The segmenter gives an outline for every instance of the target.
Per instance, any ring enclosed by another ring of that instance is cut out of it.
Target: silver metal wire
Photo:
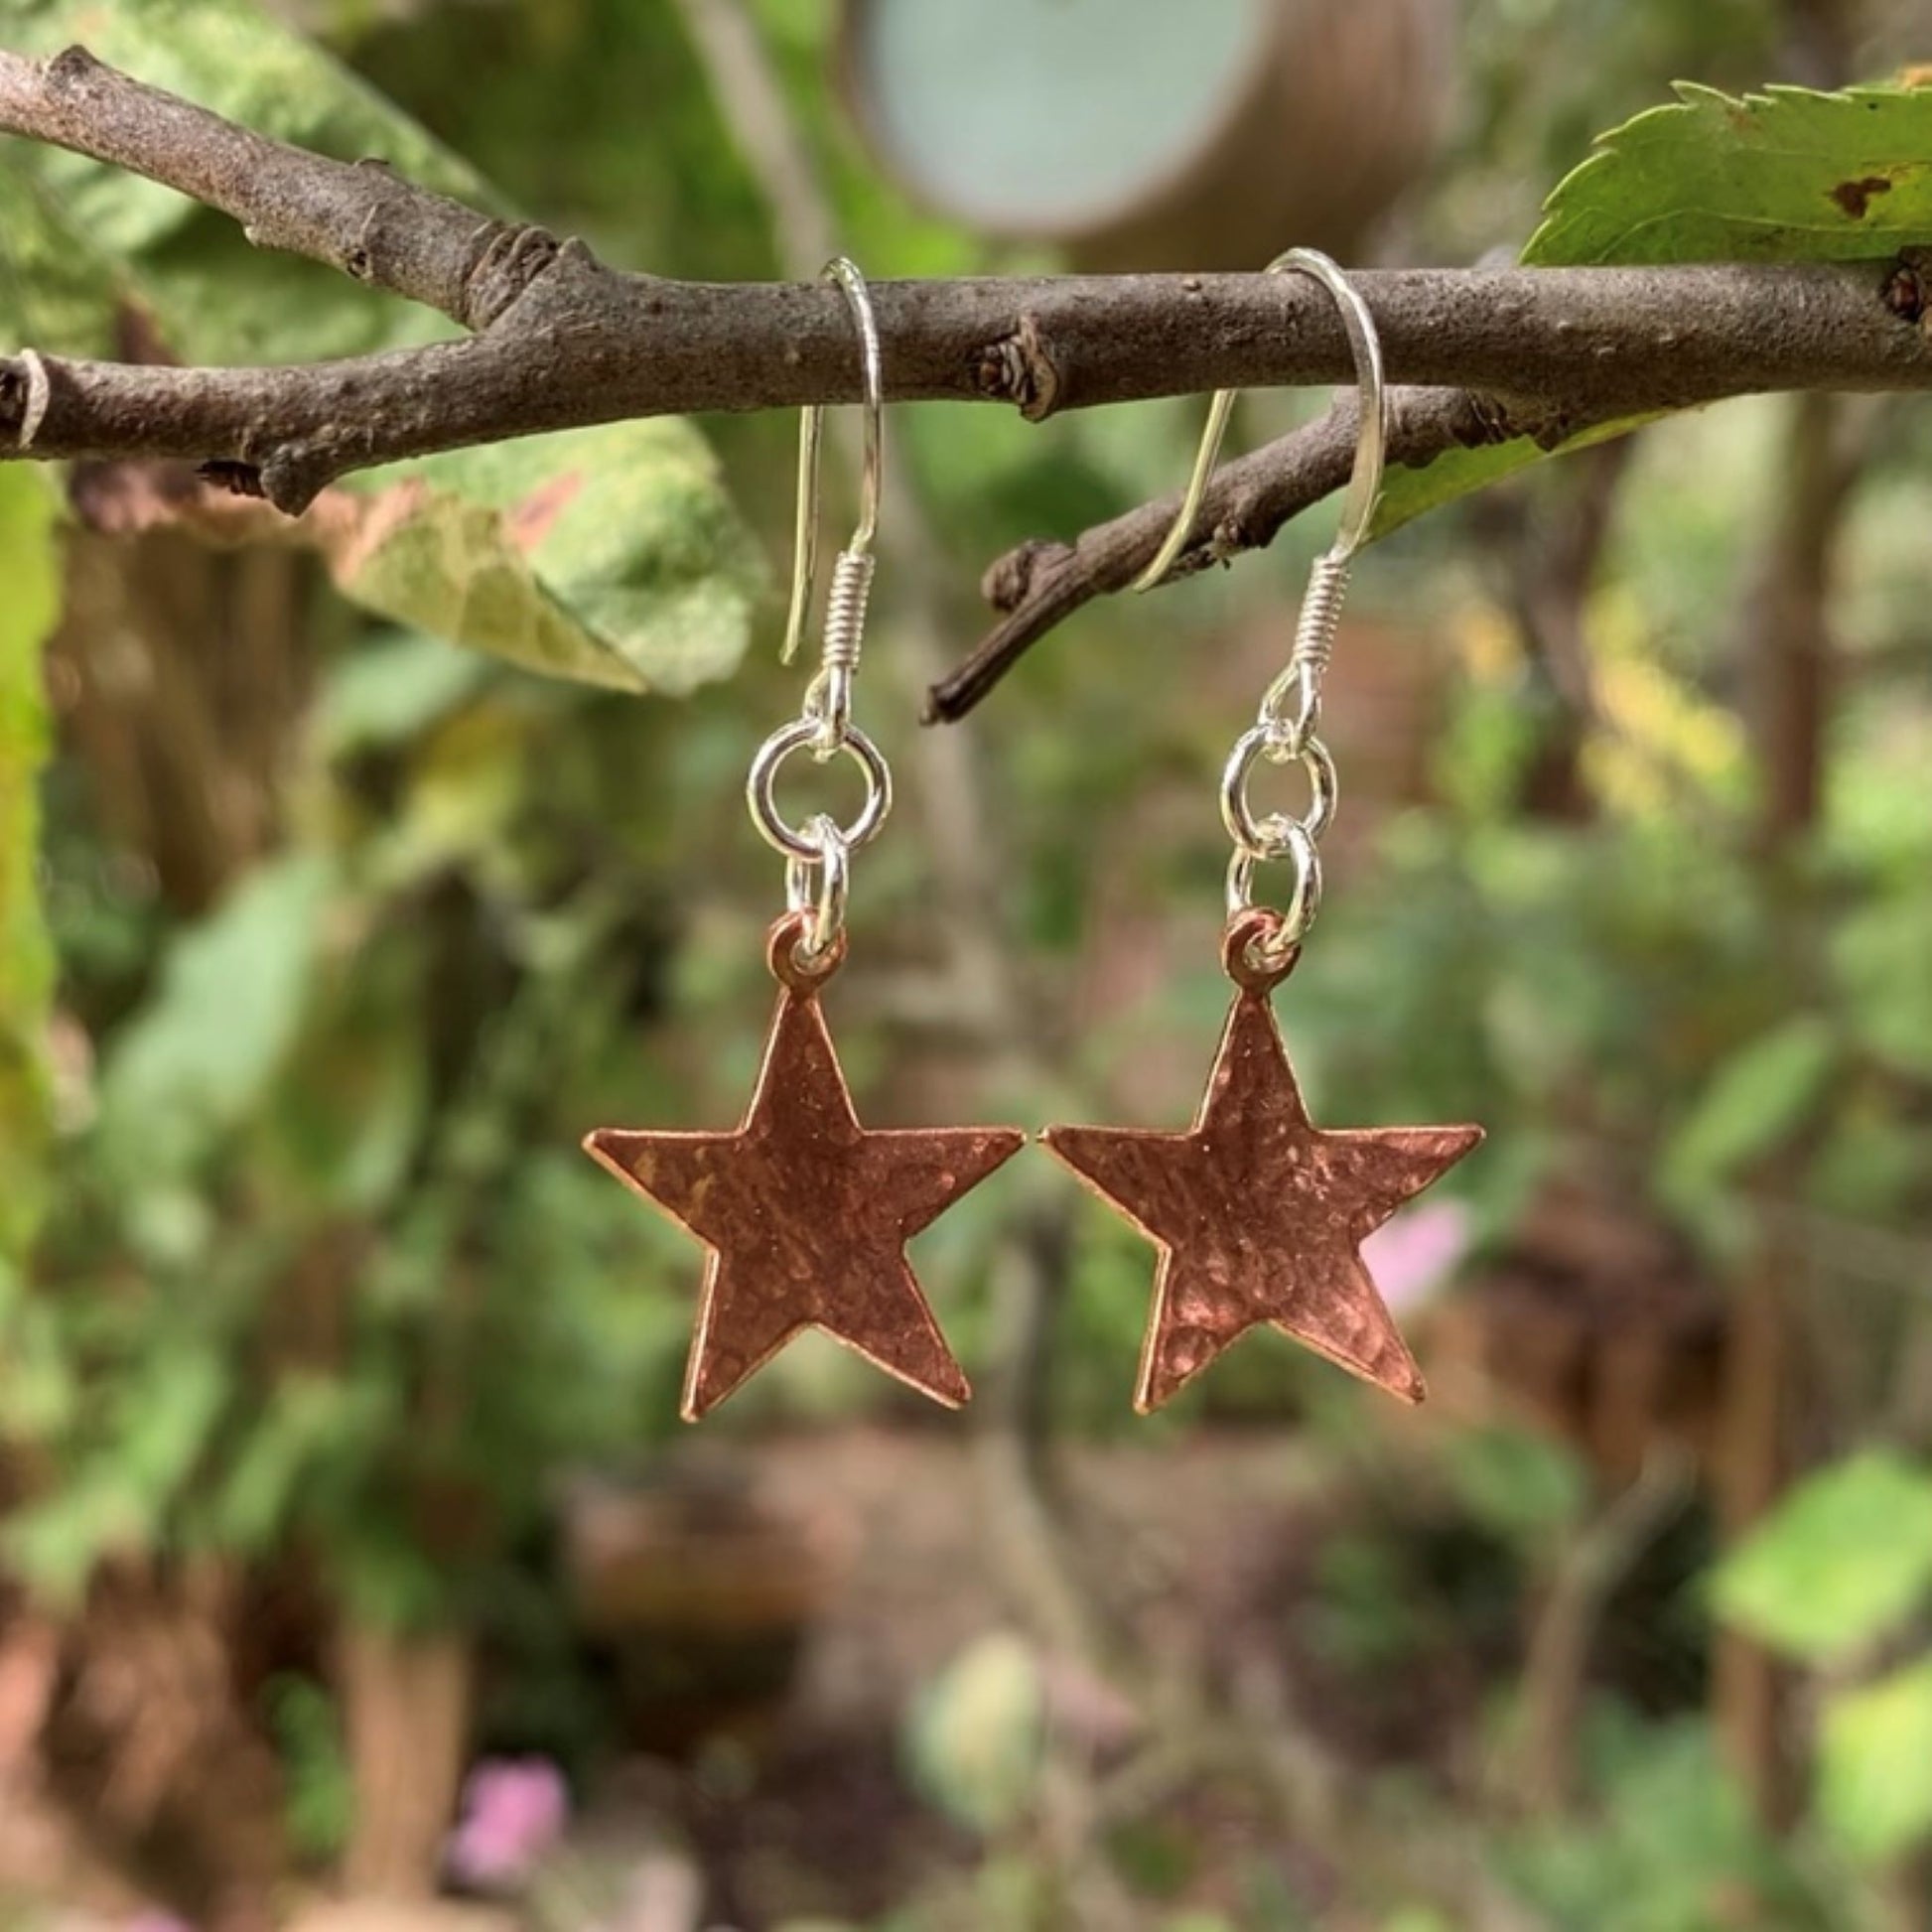
[[[789,858],[811,862],[819,858],[819,848],[806,829],[792,827],[777,809],[774,795],[776,774],[790,754],[805,748],[816,749],[820,721],[802,716],[777,729],[759,749],[748,775],[747,797],[754,823],[766,842]],[[876,836],[891,809],[893,792],[890,768],[873,741],[857,726],[848,727],[838,746],[860,765],[866,784],[865,799],[851,824],[833,829],[848,852],[864,846]]]
[[[1293,248],[1273,259],[1262,272],[1270,274],[1305,273],[1321,283],[1337,304],[1355,362],[1361,409],[1354,466],[1343,501],[1339,528],[1327,556],[1347,560],[1366,540],[1380,492],[1389,429],[1389,406],[1379,340],[1371,313],[1342,270],[1331,258],[1313,249]],[[1158,553],[1131,586],[1136,591],[1148,591],[1162,582],[1192,534],[1238,391],[1215,391],[1182,504]]]
[[[876,533],[883,476],[883,356],[868,287],[858,266],[843,256],[828,262],[820,279],[837,283],[846,297],[859,336],[864,389],[864,438],[860,484],[860,515],[846,550],[862,554],[869,552]],[[824,408],[814,404],[801,411],[791,588],[780,662],[791,662],[802,639],[815,582],[821,485],[820,478]]]
[[[802,711],[820,722],[821,730],[815,749],[821,759],[830,757],[851,727],[852,694],[863,643],[866,618],[876,559],[871,552],[846,549],[839,554],[833,570],[823,633],[821,664],[806,692]]]
[[[1265,964],[1281,964],[1312,924],[1319,907],[1322,880],[1317,844],[1333,823],[1339,793],[1333,759],[1318,736],[1322,683],[1332,655],[1354,554],[1367,539],[1379,499],[1388,440],[1389,404],[1378,334],[1366,305],[1338,265],[1318,251],[1292,248],[1267,266],[1267,273],[1303,272],[1321,283],[1337,304],[1355,362],[1359,397],[1356,453],[1335,538],[1311,568],[1288,661],[1262,697],[1255,724],[1238,740],[1222,772],[1220,812],[1235,848],[1226,878],[1229,920],[1252,908],[1255,866],[1265,861],[1285,860],[1295,868],[1290,899],[1274,938],[1257,949]],[[1158,551],[1132,588],[1145,592],[1163,581],[1193,534],[1227,427],[1236,392],[1216,391],[1179,511]],[[1309,776],[1311,798],[1306,815],[1256,814],[1248,795],[1254,764],[1262,759],[1274,764],[1299,761]]]
[[[1256,851],[1239,847],[1231,854],[1226,883],[1226,915],[1230,922],[1253,907],[1254,869],[1263,860],[1285,859],[1294,868],[1294,882],[1287,906],[1283,909],[1280,928],[1269,942],[1256,941],[1253,951],[1263,966],[1280,966],[1305,937],[1318,913],[1322,889],[1322,869],[1314,840],[1300,822],[1281,814],[1261,822],[1268,836],[1268,849]]]
[[[864,436],[858,523],[834,566],[824,621],[819,665],[807,686],[799,716],[776,729],[758,750],[747,777],[747,801],[758,833],[785,857],[787,909],[810,914],[800,951],[807,958],[822,958],[844,931],[851,854],[875,838],[893,805],[891,770],[875,743],[852,721],[853,698],[876,560],[871,549],[877,529],[883,473],[883,379],[880,341],[867,285],[857,266],[841,256],[826,265],[824,279],[838,283],[851,310],[860,345],[864,391]],[[808,619],[816,577],[824,410],[815,405],[802,411],[792,577],[781,658],[792,661]],[[822,763],[844,751],[859,764],[865,784],[864,800],[848,826],[821,811],[795,827],[781,814],[774,797],[777,774],[787,758],[805,748]]]
[[[1293,753],[1277,753],[1265,725],[1257,724],[1240,738],[1224,768],[1220,798],[1222,820],[1234,845],[1254,858],[1274,857],[1280,849],[1278,843],[1271,851],[1266,826],[1283,821],[1280,813],[1258,820],[1248,797],[1249,778],[1257,759],[1266,758],[1272,762],[1300,761],[1308,775],[1311,789],[1311,807],[1295,822],[1312,841],[1321,839],[1332,824],[1338,804],[1338,780],[1332,758],[1320,741],[1311,736]]]
[[[819,812],[807,821],[802,836],[816,848],[815,862],[790,855],[786,861],[786,909],[810,915],[797,950],[807,962],[822,958],[835,943],[844,926],[849,885],[849,844],[830,815]]]

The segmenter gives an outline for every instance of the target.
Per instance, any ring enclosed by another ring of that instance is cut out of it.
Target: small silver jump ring
[[[816,861],[786,856],[786,895],[788,911],[809,913],[809,922],[799,950],[808,961],[821,958],[836,942],[844,928],[849,887],[848,847],[831,815],[820,812],[808,820],[803,833],[815,845]]]
[[[1272,728],[1265,722],[1250,728],[1237,742],[1224,769],[1220,794],[1222,820],[1238,852],[1253,858],[1272,857],[1261,822],[1256,820],[1246,794],[1253,765],[1263,755],[1280,763],[1292,756],[1308,771],[1311,787],[1311,807],[1301,820],[1288,820],[1314,842],[1323,837],[1333,822],[1338,800],[1337,773],[1331,757],[1318,739],[1310,737],[1295,752],[1286,754],[1276,747]]]
[[[1290,949],[1301,942],[1314,921],[1323,888],[1319,855],[1307,828],[1296,820],[1276,815],[1266,822],[1270,836],[1268,848],[1260,852],[1238,849],[1231,855],[1226,884],[1226,907],[1229,920],[1252,908],[1254,868],[1262,857],[1291,859],[1295,872],[1295,885],[1274,942],[1261,951],[1265,962],[1278,965]]]
[[[822,728],[821,720],[803,716],[776,730],[760,747],[751,766],[747,786],[747,800],[755,826],[767,843],[788,857],[808,862],[819,860],[821,848],[780,816],[774,798],[775,775],[787,757],[802,748],[815,746]],[[892,807],[891,771],[878,748],[860,728],[849,726],[837,748],[850,754],[866,777],[866,798],[852,825],[835,829],[847,853],[865,846],[876,836]]]

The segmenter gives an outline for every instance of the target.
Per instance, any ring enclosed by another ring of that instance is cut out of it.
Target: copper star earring
[[[1043,1132],[1043,1144],[1160,1248],[1160,1257],[1134,1403],[1143,1414],[1157,1408],[1250,1328],[1269,1322],[1356,1375],[1410,1401],[1422,1400],[1424,1381],[1359,1254],[1366,1236],[1481,1141],[1477,1126],[1321,1130],[1309,1120],[1272,1012],[1271,993],[1293,970],[1321,901],[1319,846],[1337,804],[1334,762],[1318,736],[1320,694],[1353,555],[1365,537],[1378,499],[1387,434],[1387,398],[1374,323],[1356,291],[1326,255],[1296,248],[1269,265],[1270,272],[1301,271],[1317,279],[1338,303],[1356,360],[1361,409],[1357,452],[1336,540],[1313,567],[1288,664],[1264,696],[1256,723],[1237,741],[1223,773],[1220,809],[1232,842],[1222,962],[1236,989],[1199,1112],[1184,1134],[1056,1125]],[[1234,392],[1217,392],[1181,511],[1136,590],[1161,582],[1192,531],[1226,424]],[[1255,762],[1301,763],[1312,791],[1307,814],[1256,816],[1247,792]],[[1285,910],[1256,905],[1252,890],[1256,865],[1280,860],[1294,871]]]
[[[681,1404],[684,1419],[698,1421],[804,1328],[816,1326],[939,1403],[956,1408],[970,1388],[903,1254],[904,1243],[1025,1145],[1021,1129],[867,1130],[858,1121],[818,1000],[844,959],[849,856],[876,837],[892,805],[890,770],[880,751],[852,719],[853,691],[873,571],[882,460],[882,383],[879,340],[864,277],[843,257],[824,271],[845,293],[861,340],[866,391],[861,522],[833,570],[819,663],[800,712],[763,742],[751,766],[747,795],[756,829],[785,858],[787,909],[768,930],[767,962],[781,989],[752,1102],[739,1130],[725,1134],[596,1130],[584,1143],[592,1157],[699,1238],[709,1251]],[[822,762],[843,752],[858,763],[867,790],[849,826],[818,813],[797,828],[778,812],[773,789],[780,766],[801,748]],[[782,656],[790,661],[806,623],[815,573],[821,409],[813,407],[802,416],[793,582]]]

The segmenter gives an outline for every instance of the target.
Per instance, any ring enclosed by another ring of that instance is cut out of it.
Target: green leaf
[[[152,1188],[178,1180],[247,1117],[294,1046],[313,986],[332,869],[321,857],[302,855],[267,864],[248,876],[214,911],[176,940],[164,961],[159,992],[117,1042],[100,1081],[100,1127],[108,1165],[131,1189]]]
[[[1724,260],[1794,261],[1877,259],[1932,237],[1932,89],[1866,86],[1830,94],[1786,86],[1740,97],[1681,82],[1677,102],[1650,109],[1598,138],[1594,152],[1557,186],[1521,258],[1529,266],[1666,264]],[[1451,450],[1423,468],[1393,471],[1374,526],[1377,535],[1551,455],[1627,433],[1655,417],[1622,418],[1549,452],[1526,438],[1475,450]]]
[[[51,221],[73,243],[108,263],[175,352],[194,363],[309,360],[418,343],[453,334],[454,325],[418,306],[370,290],[326,265],[251,247],[231,220],[127,171],[38,144],[6,142],[3,168],[39,193]],[[254,0],[0,0],[0,25],[11,50],[46,58],[76,42],[109,64],[262,133],[345,160],[379,158],[424,186],[471,203],[489,200],[478,176],[417,124],[316,45],[276,23]],[[64,340],[41,337],[38,346],[82,353]],[[0,329],[17,326],[10,308],[0,306]]]
[[[31,344],[51,352],[101,358],[114,349],[114,315],[121,289],[111,263],[50,206],[43,187],[27,169],[14,165],[21,151],[17,143],[0,143],[0,335],[10,344]]]
[[[1560,1445],[1521,1429],[1488,1427],[1458,1433],[1450,1440],[1448,1471],[1460,1500],[1478,1522],[1517,1543],[1533,1547],[1580,1519],[1588,1488],[1577,1457]]]
[[[1728,1180],[1787,1142],[1817,1108],[1840,1061],[1840,1046],[1832,1024],[1814,1014],[1796,1017],[1725,1058],[1713,1073],[1689,1115],[1668,1141],[1662,1155],[1662,1184],[1667,1197],[1679,1206],[1693,1208]]]
[[[54,496],[43,479],[21,466],[0,470],[0,1274],[22,1258],[34,1236],[45,1200],[43,1166],[51,1132],[45,1041],[53,997],[54,961],[42,907],[38,876],[39,774],[49,743],[40,649],[58,615],[59,579]]]
[[[1852,1858],[1875,1863],[1897,1857],[1923,1842],[1932,1830],[1932,1658],[1925,1658],[1869,1685],[1834,1695],[1825,1706],[1820,1732],[1818,1804],[1825,1825]]]
[[[1932,239],[1932,89],[1862,86],[1833,94],[1784,85],[1740,98],[1691,83],[1677,83],[1678,102],[1652,108],[1598,139],[1593,153],[1558,185],[1546,204],[1545,218],[1523,253],[1525,262],[1538,265],[1875,259]]]
[[[312,1678],[290,1674],[271,1678],[265,1688],[268,1723],[285,1775],[284,1814],[291,1844],[300,1857],[320,1863],[338,1858],[348,1841],[357,1811],[355,1785],[345,1743],[337,1701],[326,1687]]]
[[[256,1124],[252,1148],[261,1176],[281,1183],[301,1207],[323,1215],[373,1218],[407,1181],[425,1129],[429,1104],[429,1070],[423,1018],[428,1004],[422,951],[398,933],[389,944],[365,948],[318,994],[301,1040],[291,1051]]]
[[[1932,1473],[1891,1451],[1870,1449],[1825,1469],[1802,1482],[1715,1572],[1712,1600],[1719,1616],[1781,1650],[1817,1663],[1839,1658],[1885,1634],[1914,1612],[1932,1588]]]
[[[314,1373],[292,1373],[281,1380],[240,1451],[226,1461],[214,1506],[214,1520],[223,1543],[258,1555],[272,1549],[288,1529],[293,1495],[310,1470],[375,1434],[382,1424],[376,1392]]]
[[[4,1526],[4,1551],[37,1591],[62,1603],[75,1603],[101,1557],[152,1548],[161,1538],[169,1511],[201,1461],[232,1391],[228,1364],[201,1336],[186,1332],[163,1337],[107,1395],[109,1425],[105,1440],[89,1460]]]
[[[911,1765],[920,1788],[954,1821],[985,1836],[1015,1823],[1031,1800],[1039,1775],[1044,1743],[1044,1700],[1037,1665],[1030,1646],[1012,1633],[994,1632],[973,1642],[926,1688],[913,1715],[909,1737]]]
[[[615,424],[443,456],[403,466],[345,497],[355,508],[329,519],[328,552],[337,581],[350,598],[386,616],[536,670],[615,688],[683,694],[732,670],[744,651],[763,573],[757,553],[725,493],[715,459],[695,429],[676,418]]]
[[[763,572],[702,436],[688,423],[666,420],[587,429],[427,459],[328,502],[317,520],[342,591],[373,612],[541,672],[619,689],[682,694],[733,669],[743,652]],[[125,171],[34,144],[0,141],[0,336],[72,355],[107,352],[127,307],[140,310],[169,351],[192,364],[308,361],[423,343],[457,333],[447,318],[368,288],[330,266],[250,246],[231,220]],[[494,198],[466,165],[330,56],[244,0],[0,0],[7,46],[43,57],[78,41],[103,60],[262,133],[347,161],[379,157],[413,182],[488,209]]]
[[[1844,988],[1847,1020],[1861,1043],[1876,1055],[1921,1078],[1932,1078],[1932,897],[1916,892],[1875,897],[1866,903],[1849,909],[1831,939],[1832,962]]]
[[[1654,412],[1597,426],[1548,448],[1527,437],[1517,437],[1498,444],[1447,451],[1426,466],[1390,469],[1372,523],[1371,540],[1379,539],[1419,517],[1535,466],[1549,457],[1573,453],[1613,440],[1661,419],[1669,412]]]
[[[449,650],[441,640],[418,633],[403,633],[367,644],[333,665],[316,710],[315,728],[322,757],[332,760],[407,745],[472,699],[487,676],[487,666],[473,656]]]

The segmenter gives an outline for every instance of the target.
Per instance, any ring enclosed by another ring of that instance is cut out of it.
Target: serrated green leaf
[[[1599,137],[1593,153],[1560,183],[1545,204],[1545,218],[1520,256],[1526,266],[1666,264],[1724,260],[1802,261],[1872,259],[1932,240],[1932,89],[1870,86],[1831,94],[1784,86],[1740,97],[1681,82],[1676,102],[1655,107]],[[1475,450],[1449,450],[1426,467],[1393,471],[1374,525],[1377,535],[1555,454],[1623,435],[1655,417],[1618,419],[1551,452],[1526,439]]]
[[[50,742],[40,659],[42,646],[58,616],[59,585],[54,496],[44,479],[19,466],[0,470],[0,1271],[10,1271],[33,1239],[44,1201],[43,1166],[51,1130],[45,1048],[54,985],[53,952],[43,915],[38,872],[39,774]]]
[[[1856,1861],[1877,1863],[1895,1858],[1923,1842],[1932,1828],[1932,1658],[1924,1659],[1873,1683],[1834,1695],[1825,1706],[1820,1730],[1818,1802],[1820,1813],[1830,1832]]]
[[[760,562],[724,489],[715,459],[695,429],[679,419],[622,422],[407,464],[351,493],[360,513],[333,520],[327,554],[345,593],[386,616],[542,672],[619,689],[682,694],[733,669],[744,651],[762,577]]]
[[[1533,265],[1873,259],[1932,239],[1932,89],[1865,86],[1829,93],[1784,85],[1738,98],[1692,83],[1677,83],[1678,102],[1654,107],[1599,138],[1593,153],[1557,186],[1522,259]]]
[[[1713,1579],[1713,1602],[1719,1617],[1795,1656],[1821,1662],[1844,1656],[1895,1627],[1921,1604],[1932,1587],[1932,1473],[1892,1451],[1870,1449],[1805,1479],[1719,1567]]]

